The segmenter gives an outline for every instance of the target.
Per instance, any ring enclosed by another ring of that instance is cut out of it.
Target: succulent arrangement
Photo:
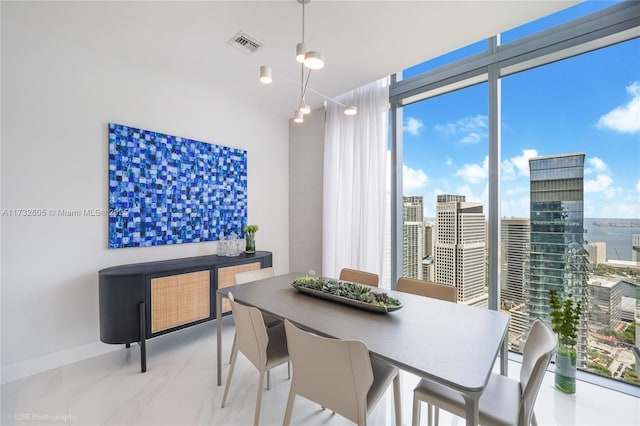
[[[374,291],[372,287],[349,282],[310,276],[304,276],[294,280],[293,285],[296,287],[302,287],[313,290],[334,295],[361,302],[383,307],[385,310],[389,308],[401,306],[401,302],[397,299],[390,296],[386,293],[382,292]]]

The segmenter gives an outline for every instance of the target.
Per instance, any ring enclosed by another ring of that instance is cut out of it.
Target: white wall
[[[257,249],[273,251],[275,268],[282,273],[289,271],[288,219],[288,123],[269,114],[153,70],[136,67],[65,41],[53,39],[30,29],[48,16],[16,15],[5,3],[2,10],[2,107],[1,209],[108,209],[108,121],[248,150],[248,184],[249,222],[258,224]],[[45,217],[2,217],[1,224],[1,349],[2,381],[6,382],[45,369],[71,362],[114,348],[99,342],[98,295],[97,270],[114,265],[216,253],[216,243],[198,243],[146,248],[108,249],[108,217],[58,217],[49,214]]]

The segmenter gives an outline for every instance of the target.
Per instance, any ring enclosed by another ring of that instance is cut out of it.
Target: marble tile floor
[[[226,408],[220,408],[224,386],[216,386],[215,320],[147,341],[148,371],[142,375],[139,371],[139,347],[125,348],[3,385],[1,389],[0,425],[252,425],[256,397],[257,371],[245,358],[239,357]],[[640,425],[640,399],[583,382],[578,383],[578,392],[574,395],[566,395],[553,389],[553,374],[547,373],[535,408],[539,425]],[[282,425],[289,387],[285,365],[272,370],[272,389],[263,393],[261,425]],[[322,411],[318,405],[298,397],[294,409],[292,425],[348,425],[353,424],[328,410]],[[388,391],[369,418],[369,425],[392,425],[394,420],[392,392]],[[412,390],[419,379],[415,376],[402,372],[402,396],[403,424],[411,425]],[[227,316],[224,320],[223,353],[223,381],[229,367],[227,363],[233,334],[232,318]],[[440,425],[465,425],[462,419],[441,411]],[[510,375],[517,376],[520,364],[510,361]],[[421,424],[426,424],[426,409]]]

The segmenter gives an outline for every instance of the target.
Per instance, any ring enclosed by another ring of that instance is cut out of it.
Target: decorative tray
[[[349,282],[313,277],[302,277],[295,280],[290,284],[296,289],[302,293],[321,298],[353,306],[362,309],[374,312],[386,313],[401,309],[403,306],[400,301],[387,295],[386,293],[375,291],[372,287]],[[359,296],[373,301],[364,301],[353,298]],[[346,294],[346,296],[333,293],[339,293]]]

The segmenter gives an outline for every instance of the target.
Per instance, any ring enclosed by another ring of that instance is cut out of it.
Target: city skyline
[[[530,158],[581,152],[585,152],[585,195],[584,216],[591,218],[640,218],[640,54],[640,39],[629,41],[502,78],[501,187],[501,217],[529,217],[529,181],[528,162]],[[465,194],[468,201],[476,201],[488,206],[488,127],[487,84],[483,83],[406,106],[403,112],[403,173],[404,195],[420,195],[424,197],[425,216],[434,218],[437,194],[450,193]],[[410,69],[413,74],[433,66],[427,63]],[[571,9],[564,12],[566,20],[573,19]]]
[[[403,162],[402,181],[406,209],[408,200],[423,197],[424,227],[416,226],[415,216],[410,224],[417,232],[408,232],[409,221],[404,223],[404,254],[418,252],[420,231],[432,230],[435,235],[434,255],[428,259],[435,274],[433,281],[456,286],[459,302],[472,302],[464,294],[475,277],[456,278],[470,269],[483,275],[484,291],[498,297],[499,308],[510,315],[509,343],[512,350],[519,350],[533,318],[549,319],[549,290],[556,290],[562,300],[569,297],[582,302],[576,346],[578,368],[638,384],[640,358],[634,358],[634,350],[640,331],[637,327],[639,302],[637,266],[630,263],[640,250],[640,240],[634,237],[640,223],[640,54],[640,38],[624,42],[600,45],[587,53],[562,58],[527,68],[535,60],[511,66],[508,61],[499,62],[500,80],[490,88],[483,75],[476,80],[458,72],[477,65],[480,58],[501,61],[500,56],[489,53],[487,39],[404,71],[402,79],[426,73],[406,85],[424,87],[426,99],[402,106],[402,139],[396,142]],[[499,46],[553,26],[560,25],[615,3],[587,1],[553,16],[500,35]],[[497,95],[499,120],[498,149],[491,148],[495,166],[500,168],[500,183],[491,187],[500,191],[500,211],[491,212],[488,200],[489,150],[489,104],[493,105]],[[468,263],[477,253],[464,251],[465,232],[490,226],[486,218],[497,219],[501,229],[498,257],[487,245],[487,232],[472,241],[482,246],[484,267],[479,263],[470,268]],[[455,198],[475,204],[486,216],[483,222],[467,223],[451,205]],[[519,52],[530,40],[504,47],[503,53]],[[546,34],[551,37],[574,26],[575,22]],[[411,271],[410,258],[404,258],[404,270]],[[435,227],[426,227],[431,218],[435,218]],[[580,24],[598,19],[590,16]],[[488,283],[492,276],[501,281]],[[594,261],[589,262],[587,247]],[[499,273],[491,275],[497,265]]]

